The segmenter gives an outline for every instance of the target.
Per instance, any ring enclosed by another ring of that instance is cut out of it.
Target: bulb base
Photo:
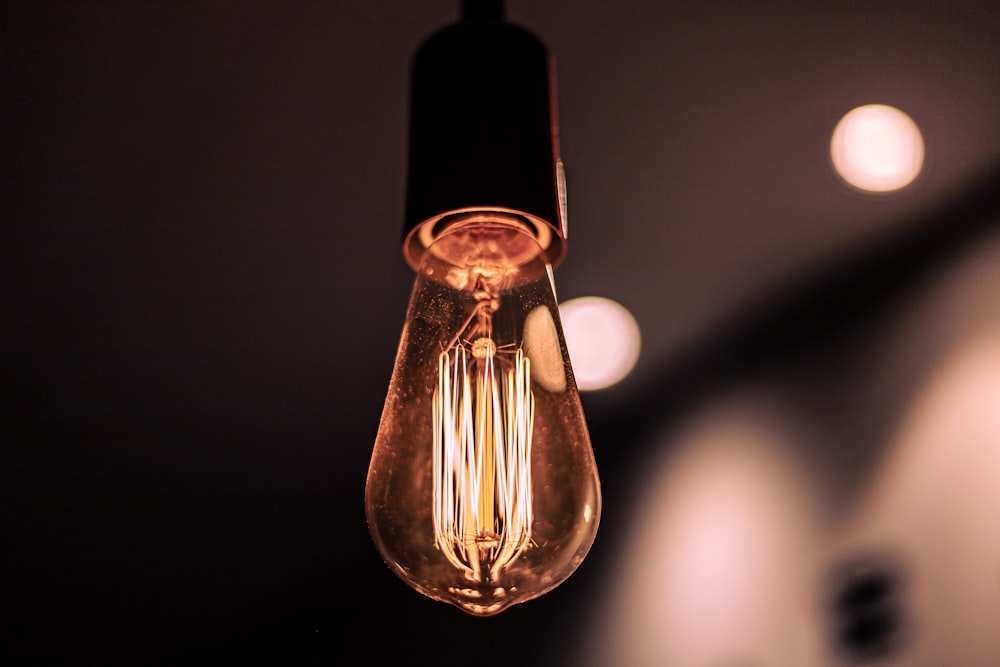
[[[437,31],[420,46],[412,64],[408,170],[403,252],[410,266],[416,266],[435,237],[441,220],[457,213],[476,210],[502,212],[521,216],[539,233],[535,234],[550,264],[557,265],[564,257],[566,230],[564,181],[559,153],[553,63],[545,45],[529,31],[499,20],[466,20]]]

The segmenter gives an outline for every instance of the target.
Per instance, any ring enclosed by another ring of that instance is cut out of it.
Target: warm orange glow
[[[912,182],[920,172],[924,158],[924,145],[920,130],[910,117],[898,109],[887,105],[874,104],[858,107],[849,112],[840,120],[833,133],[830,146],[831,156],[836,171],[848,183],[862,190],[874,192],[886,192],[900,189]]]
[[[530,543],[532,519],[530,460],[533,425],[534,400],[529,388],[530,364],[519,349],[504,378],[496,378],[496,347],[489,338],[476,338],[468,355],[465,346],[458,345],[453,353],[443,351],[439,358],[439,385],[433,400],[434,428],[434,472],[433,481],[435,544],[455,567],[465,572],[470,581],[484,580],[483,566],[488,570],[490,580],[499,580],[503,572]]]
[[[369,469],[365,502],[369,528],[383,559],[398,576],[419,592],[476,616],[490,616],[552,590],[575,571],[591,547],[600,519],[601,495],[595,460],[560,327],[550,266],[531,229],[518,218],[495,212],[472,212],[439,232],[421,259]]]

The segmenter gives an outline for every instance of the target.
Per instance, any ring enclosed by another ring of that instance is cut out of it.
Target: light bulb
[[[601,502],[597,470],[560,323],[550,267],[531,229],[515,216],[494,212],[475,212],[457,216],[431,245],[418,270],[369,470],[366,493],[367,518],[375,544],[393,571],[417,591],[477,616],[488,616],[552,590],[574,572],[592,545],[598,526]]]
[[[465,0],[463,20],[432,35],[417,51],[412,74],[408,190],[402,252],[416,277],[368,472],[364,505],[373,542],[392,571],[417,591],[476,616],[490,616],[552,590],[576,570],[594,542],[601,511],[601,491],[595,460],[563,334],[553,280],[553,268],[565,254],[565,194],[556,128],[551,60],[545,46],[530,32],[505,22],[499,1]]]

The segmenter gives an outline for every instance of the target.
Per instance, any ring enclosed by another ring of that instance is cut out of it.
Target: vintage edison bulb
[[[367,477],[365,510],[373,540],[390,569],[417,591],[477,616],[489,616],[548,592],[572,574],[590,549],[598,527],[601,505],[599,478],[558,315],[551,268],[531,226],[515,215],[479,210],[439,222],[419,266]]]

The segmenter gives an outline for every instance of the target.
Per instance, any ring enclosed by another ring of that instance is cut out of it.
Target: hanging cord
[[[492,21],[501,22],[505,20],[505,12],[503,0],[462,0],[461,15],[461,20],[465,22],[488,22]]]

